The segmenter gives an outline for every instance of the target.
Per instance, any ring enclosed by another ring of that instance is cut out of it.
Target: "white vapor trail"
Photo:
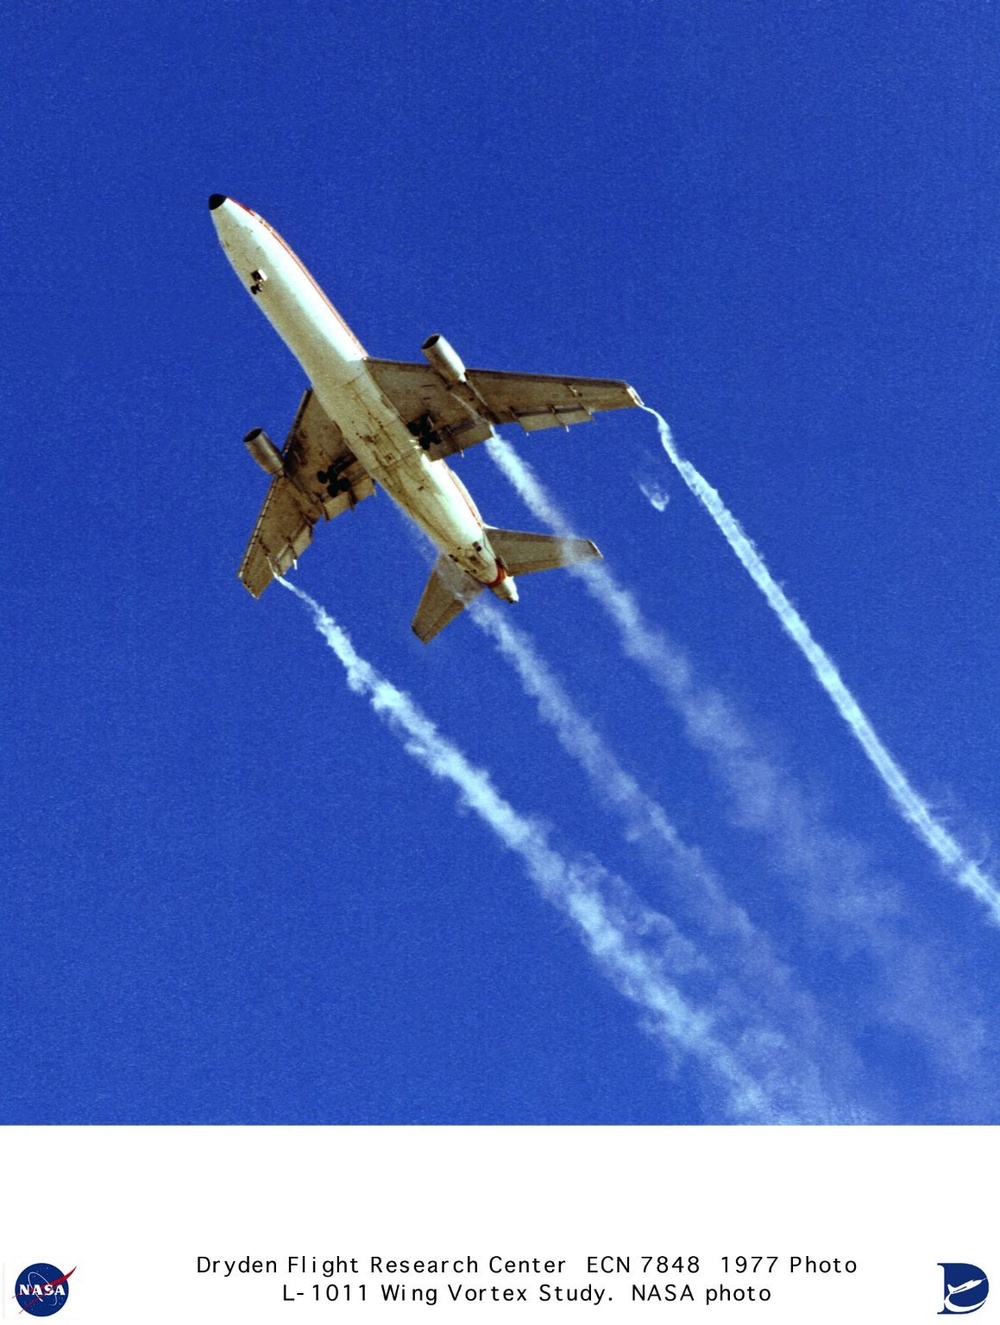
[[[900,765],[885,747],[824,649],[815,641],[807,625],[771,575],[763,559],[719,495],[690,462],[680,458],[667,423],[655,410],[642,407],[656,419],[662,447],[688,487],[704,506],[778,618],[782,626],[806,658],[814,674],[883,781],[898,811],[935,855],[946,874],[986,905],[994,922],[1000,923],[1000,893],[995,882],[968,858],[954,837],[936,820],[926,802],[914,789]]]
[[[516,671],[525,693],[536,700],[540,719],[553,729],[562,747],[582,767],[597,795],[624,820],[627,840],[653,845],[660,865],[664,857],[676,883],[681,883],[687,909],[714,940],[724,942],[729,979],[716,990],[715,1005],[725,1005],[738,1020],[760,1015],[756,1000],[770,1017],[792,1026],[797,1045],[821,1046],[825,1064],[841,1081],[856,1070],[849,1050],[835,1048],[835,1037],[824,1030],[811,997],[795,989],[790,970],[776,956],[769,938],[756,928],[746,911],[726,895],[724,887],[698,848],[686,844],[663,808],[620,763],[598,731],[581,712],[525,633],[512,625],[495,605],[478,600],[469,607],[469,615]]]
[[[729,701],[718,692],[698,682],[686,657],[658,628],[649,625],[634,594],[618,583],[605,562],[596,562],[570,568],[617,628],[622,652],[642,667],[682,718],[689,741],[707,754],[734,798],[738,826],[761,833],[775,852],[775,866],[793,883],[789,900],[808,917],[811,933],[849,956],[860,940],[878,963],[885,984],[868,992],[874,1018],[909,1028],[934,1050],[938,1074],[956,1077],[953,1048],[956,1035],[978,1056],[985,1048],[983,1025],[958,998],[943,975],[949,959],[926,940],[915,945],[901,923],[901,905],[894,884],[874,876],[862,848],[825,828],[797,785],[762,753]],[[561,536],[575,532],[530,467],[506,440],[496,435],[485,443],[488,454],[535,516]]]
[[[797,1084],[788,1082],[778,1067],[764,1084],[745,1066],[740,1057],[779,1049],[777,1043],[755,1043],[734,1052],[713,1033],[713,1015],[690,1004],[673,982],[670,971],[699,975],[707,964],[666,917],[643,906],[626,885],[593,860],[568,859],[550,845],[544,825],[517,812],[497,791],[488,773],[470,763],[405,692],[397,688],[358,654],[346,632],[322,607],[289,581],[279,580],[310,609],[316,628],[343,666],[350,690],[367,698],[374,711],[400,739],[407,752],[437,778],[450,782],[457,790],[461,801],[486,823],[504,846],[518,855],[541,893],[571,920],[589,953],[615,986],[643,1012],[643,1025],[670,1054],[683,1051],[697,1060],[723,1084],[733,1116],[769,1122],[828,1120],[829,1113],[811,1082],[800,1088],[801,1099],[789,1112],[784,1104]]]

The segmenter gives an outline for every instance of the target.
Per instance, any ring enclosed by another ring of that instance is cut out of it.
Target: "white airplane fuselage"
[[[324,410],[342,431],[346,442],[371,476],[418,525],[441,552],[480,583],[508,602],[517,600],[516,586],[493,550],[477,508],[461,482],[443,460],[431,460],[369,372],[364,349],[292,250],[260,216],[231,198],[212,198],[211,213],[222,247],[240,279],[303,368]]]

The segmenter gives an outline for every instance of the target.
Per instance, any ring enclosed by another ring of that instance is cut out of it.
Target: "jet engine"
[[[266,432],[259,427],[250,431],[244,438],[244,443],[253,458],[265,472],[271,475],[278,475],[284,472],[284,462],[281,454]]]
[[[422,351],[432,366],[448,385],[457,385],[465,382],[465,366],[451,344],[441,335],[436,334],[429,337],[422,345]]]

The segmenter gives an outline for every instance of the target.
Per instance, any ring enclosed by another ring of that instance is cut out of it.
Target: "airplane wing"
[[[368,358],[367,367],[380,389],[434,460],[463,450],[491,436],[493,430],[491,421],[476,416],[447,390],[442,380],[429,364],[389,361]]]
[[[627,383],[615,380],[536,375],[472,369],[466,370],[466,379],[480,400],[472,407],[448,389],[435,370],[428,364],[369,359],[366,364],[379,386],[434,460],[464,450],[490,436],[494,424],[518,423],[526,432],[589,421],[595,412],[640,405],[640,398]]]
[[[468,370],[467,378],[489,407],[497,423],[515,422],[528,431],[589,421],[595,412],[636,406],[641,403],[637,393],[624,381],[523,374],[483,370]]]
[[[283,450],[284,472],[274,477],[238,572],[240,580],[255,597],[259,597],[274,577],[287,571],[311,542],[313,525],[321,519],[330,520],[374,492],[374,482],[348,447],[338,426],[328,417],[310,388],[304,394]]]

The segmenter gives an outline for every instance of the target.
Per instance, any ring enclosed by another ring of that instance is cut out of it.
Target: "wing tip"
[[[250,578],[244,574],[242,567],[237,573],[237,577],[242,584],[255,600],[259,600],[265,590],[271,582],[272,577],[267,579],[261,584],[257,585],[251,582]]]

